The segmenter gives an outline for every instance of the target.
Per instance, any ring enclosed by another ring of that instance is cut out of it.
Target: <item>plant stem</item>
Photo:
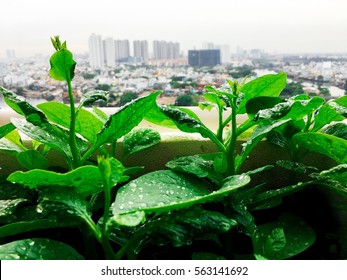
[[[231,106],[231,135],[230,142],[227,146],[226,156],[227,162],[227,168],[226,175],[228,176],[235,175],[235,151],[236,149],[237,131],[236,112],[237,108],[236,104],[236,100],[235,98],[230,100]]]
[[[219,125],[218,123],[217,137],[221,143],[222,141],[223,143],[223,128],[224,130],[223,121],[223,107],[222,107],[218,105]]]
[[[104,179],[104,198],[105,196],[104,205],[104,210],[102,228],[102,238],[101,242],[103,246],[106,256],[107,259],[115,259],[115,256],[110,244],[109,241],[107,233],[107,224],[109,220],[109,214],[111,203],[111,183],[107,180]]]
[[[76,115],[74,98],[72,89],[71,80],[72,79],[67,79],[68,92],[69,96],[70,106],[70,120],[69,139],[69,143],[72,155],[72,169],[76,168],[80,166],[80,156],[77,144],[75,132],[76,120]]]

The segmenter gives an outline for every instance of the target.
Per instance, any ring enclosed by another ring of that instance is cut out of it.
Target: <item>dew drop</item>
[[[42,207],[38,206],[37,205],[37,210],[36,208],[37,213],[41,214],[43,211]]]

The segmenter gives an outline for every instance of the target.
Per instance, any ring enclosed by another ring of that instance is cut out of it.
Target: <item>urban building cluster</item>
[[[152,52],[150,52],[148,40],[134,40],[131,49],[131,45],[128,39],[122,40],[110,38],[102,39],[101,35],[92,34],[89,38],[88,42],[90,66],[94,69],[102,69],[114,67],[118,64],[125,63],[140,63],[147,62],[150,60],[154,61],[169,60],[176,60],[181,58],[182,56],[180,52],[180,44],[176,42],[158,41],[159,40],[153,41],[153,45]]]
[[[230,55],[229,46],[220,46],[209,43],[205,43],[201,49],[188,50],[188,55],[182,56],[179,50],[179,43],[172,43],[164,41],[153,41],[153,47],[150,51],[148,41],[134,41],[132,45],[128,40],[115,40],[111,38],[102,39],[100,35],[92,34],[89,39],[89,54],[74,54],[74,58],[77,62],[76,73],[73,82],[74,93],[77,101],[85,92],[96,89],[104,89],[110,91],[110,98],[108,106],[120,106],[121,97],[130,92],[135,96],[140,96],[153,91],[161,90],[162,94],[158,101],[163,104],[174,104],[179,96],[188,95],[198,100],[206,85],[220,86],[228,79],[243,79],[246,75],[249,79],[269,73],[287,72],[288,84],[293,84],[296,93],[302,90],[307,93],[319,95],[323,93],[335,97],[347,94],[347,55],[290,55],[270,54],[258,49],[244,50],[240,48]],[[49,76],[49,57],[39,56],[26,60],[15,58],[14,50],[8,52],[7,60],[0,61],[0,85],[38,103],[47,100],[64,101],[67,97],[67,90],[62,84],[52,80]],[[4,103],[0,95],[0,107],[5,107]]]

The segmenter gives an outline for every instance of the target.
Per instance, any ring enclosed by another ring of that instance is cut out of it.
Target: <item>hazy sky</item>
[[[213,42],[217,44],[229,44],[232,52],[239,46],[246,49],[259,48],[271,52],[347,52],[347,0],[210,0],[75,0],[0,0],[0,58],[5,56],[6,49],[14,49],[17,57],[33,55],[39,53],[48,54],[53,52],[49,36],[60,35],[63,40],[67,40],[69,49],[75,53],[88,52],[87,42],[91,33],[100,34],[103,38],[111,37],[115,39],[144,40],[163,40],[179,42],[183,51],[194,47],[201,48],[203,42]]]

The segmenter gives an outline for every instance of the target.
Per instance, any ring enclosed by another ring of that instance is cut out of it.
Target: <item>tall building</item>
[[[123,61],[129,58],[130,56],[130,49],[129,40],[115,40],[115,55],[116,61]]]
[[[180,57],[180,47],[179,43],[170,42],[162,41],[153,41],[153,58],[156,59],[160,60],[165,59],[176,59]]]
[[[89,54],[90,66],[95,69],[100,69],[104,68],[104,48],[102,39],[100,35],[96,35],[93,33],[89,38],[88,42],[89,50]]]
[[[230,50],[230,46],[226,44],[224,45],[217,45],[216,48],[219,49],[220,49],[220,55],[221,63],[223,64],[230,63],[231,55]]]
[[[134,47],[134,57],[142,58],[144,60],[142,61],[147,61],[149,56],[148,53],[148,41],[144,40],[143,41],[137,40],[136,39],[133,43]]]
[[[209,66],[215,66],[220,64],[221,63],[220,56],[220,50],[218,49],[205,49],[203,50],[189,50],[188,53],[188,63],[189,65],[194,67]]]
[[[229,63],[230,63],[230,56],[231,58],[230,51],[230,46],[226,44],[222,45],[215,45],[214,43],[210,42],[204,42],[203,44],[203,48],[201,49],[210,49],[208,50],[215,49],[219,49],[220,51],[220,59],[222,64]]]
[[[7,49],[6,52],[6,58],[10,60],[12,60],[16,58],[15,54],[15,50],[13,49]]]
[[[106,66],[111,67],[115,67],[116,59],[115,54],[116,56],[115,49],[115,42],[113,38],[106,38],[103,43],[104,43],[104,48],[105,60]]]

